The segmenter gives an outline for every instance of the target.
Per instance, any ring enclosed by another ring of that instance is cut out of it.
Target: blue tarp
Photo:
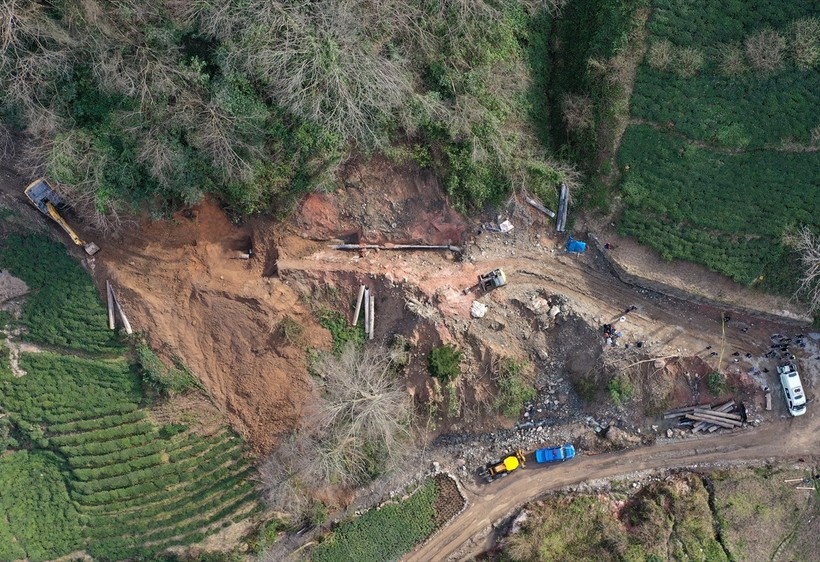
[[[586,251],[586,243],[576,240],[570,236],[568,241],[566,245],[566,250],[568,254],[574,252],[578,253],[582,253]]]

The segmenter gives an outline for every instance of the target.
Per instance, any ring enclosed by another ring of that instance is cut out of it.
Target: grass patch
[[[332,349],[334,353],[339,354],[349,342],[354,344],[359,349],[364,345],[365,339],[365,333],[363,323],[356,326],[351,326],[342,313],[330,309],[322,309],[319,314],[319,322],[321,326],[327,329],[331,332],[332,340]]]
[[[519,362],[509,358],[503,358],[498,361],[494,380],[499,389],[495,402],[495,406],[505,417],[516,418],[520,415],[525,404],[533,400],[536,396],[536,391],[525,372],[528,367],[527,361]]]

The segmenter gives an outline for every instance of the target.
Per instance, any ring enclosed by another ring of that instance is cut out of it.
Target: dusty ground
[[[734,312],[724,338],[721,334],[721,308],[677,299],[619,282],[593,247],[583,256],[569,256],[562,251],[564,242],[538,212],[514,199],[500,212],[516,226],[509,234],[483,232],[450,209],[434,176],[427,171],[377,160],[350,165],[345,186],[335,193],[310,195],[284,225],[256,219],[237,227],[210,200],[169,220],[142,223],[109,239],[94,238],[104,249],[89,265],[99,286],[111,279],[135,330],[144,332],[153,346],[169,356],[178,355],[204,383],[215,402],[260,454],[268,451],[282,435],[295,427],[313,388],[306,371],[307,350],[329,348],[331,334],[316,323],[314,295],[332,295],[344,313],[350,314],[357,285],[365,282],[376,292],[376,342],[390,343],[395,333],[406,335],[413,346],[408,390],[423,404],[434,392],[423,361],[432,346],[453,342],[472,353],[460,383],[460,402],[437,421],[437,433],[489,430],[506,422],[486,412],[493,399],[492,366],[499,357],[528,358],[538,387],[551,398],[531,418],[559,417],[578,403],[569,384],[600,363],[602,354],[622,353],[628,358],[663,357],[664,392],[671,407],[690,395],[687,376],[717,368],[718,358],[706,349],[725,347],[721,369],[741,381],[768,349],[770,334],[800,331],[799,324],[780,323]],[[706,277],[697,267],[647,261],[646,255],[619,240],[616,254],[627,269],[667,280],[681,275],[685,282]],[[461,257],[447,252],[340,252],[328,248],[330,240],[464,245]],[[479,273],[504,267],[509,285],[485,295],[463,294]],[[617,326],[631,350],[604,348],[598,327],[617,320],[630,304],[639,307]],[[4,170],[4,200],[19,204],[23,195],[15,196],[23,181]],[[768,311],[781,309],[769,296],[756,296],[743,304]],[[486,318],[470,319],[469,307],[476,298],[490,306]],[[281,323],[288,317],[303,328],[298,338],[286,337]],[[44,222],[35,210],[20,208],[27,221]],[[716,297],[733,285],[722,279]],[[675,357],[700,357],[683,365]],[[640,428],[642,411],[630,422]],[[238,256],[253,248],[250,261]],[[732,363],[734,351],[741,353],[738,363]]]
[[[773,334],[809,333],[804,322],[765,314],[784,308],[766,296],[749,297],[723,280],[710,299],[727,305],[682,299],[621,282],[594,246],[578,257],[563,253],[564,238],[537,211],[513,198],[497,215],[469,222],[451,211],[434,177],[427,172],[378,160],[351,166],[347,185],[336,193],[308,196],[290,220],[280,224],[258,219],[234,226],[210,200],[169,220],[142,223],[111,238],[88,236],[102,247],[102,253],[85,262],[100,287],[110,278],[134,327],[167,357],[178,355],[205,385],[214,403],[261,456],[268,452],[284,434],[296,427],[314,389],[306,369],[309,351],[330,348],[330,332],[317,324],[316,308],[331,305],[350,317],[358,284],[369,284],[376,296],[375,344],[390,344],[397,333],[406,336],[412,347],[406,383],[436,440],[431,453],[448,471],[460,473],[470,501],[469,509],[411,558],[421,560],[473,552],[463,544],[510,510],[550,488],[640,469],[817,451],[815,410],[800,419],[787,421],[774,373],[774,361],[765,357]],[[570,474],[549,470],[508,479],[493,487],[482,486],[470,476],[476,464],[514,447],[531,448],[566,441],[578,442],[587,453],[658,441],[654,448],[579,458]],[[656,417],[663,409],[711,399],[716,402],[730,396],[745,403],[751,419],[763,422],[760,429],[678,443],[661,438],[669,426]],[[521,432],[493,412],[493,367],[500,357],[526,359],[539,394],[521,419],[539,424]],[[451,342],[467,352],[455,402],[438,394],[425,368],[430,348]],[[670,282],[682,274],[682,287],[706,276],[697,268],[635,258],[640,252],[619,239],[615,253],[625,269]],[[372,251],[350,253],[329,249],[330,241],[460,244],[464,253]],[[608,399],[603,363],[629,365],[644,360],[634,374],[637,399],[619,408]],[[10,220],[48,224],[15,193],[25,182],[4,171],[0,203],[20,210]],[[818,344],[795,350],[809,399],[814,399],[820,374]],[[713,398],[691,381],[716,369],[729,375],[731,394]],[[508,285],[486,294],[465,293],[479,274],[500,267],[507,273]],[[507,234],[480,231],[480,223],[509,218],[516,228]],[[579,381],[594,375],[596,399],[583,404],[576,391]],[[599,328],[613,322],[622,334],[619,347],[606,347]],[[476,298],[490,307],[484,319],[472,319],[468,311]],[[763,383],[775,390],[773,412],[763,411]],[[433,415],[427,406],[432,398],[442,406]],[[744,299],[741,313],[727,300]],[[299,325],[296,336],[284,327]],[[732,316],[725,329],[720,316]],[[252,249],[251,260],[239,257]],[[606,441],[596,435],[606,429]]]

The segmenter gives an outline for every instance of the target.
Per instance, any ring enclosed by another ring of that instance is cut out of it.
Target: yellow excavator
[[[42,213],[51,218],[60,225],[76,245],[82,246],[87,254],[91,256],[99,252],[100,248],[93,242],[85,243],[68,224],[59,213],[58,209],[63,209],[66,205],[65,201],[54,191],[43,177],[32,182],[25,190],[25,194],[28,198]]]

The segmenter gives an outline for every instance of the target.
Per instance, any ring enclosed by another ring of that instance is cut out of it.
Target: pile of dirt
[[[140,223],[139,228],[123,232],[117,240],[107,240],[97,259],[95,278],[100,287],[110,278],[135,330],[144,332],[149,344],[166,356],[178,356],[204,384],[214,401],[229,417],[233,425],[261,453],[267,452],[282,435],[295,427],[312,388],[306,369],[306,348],[323,349],[329,346],[329,333],[319,326],[296,290],[276,278],[263,276],[267,251],[276,245],[273,233],[255,224],[240,228],[230,223],[220,208],[212,202],[206,201],[194,209],[164,221]],[[299,343],[289,341],[281,328],[286,317],[302,327]],[[240,254],[254,251],[253,259],[242,259]]]

